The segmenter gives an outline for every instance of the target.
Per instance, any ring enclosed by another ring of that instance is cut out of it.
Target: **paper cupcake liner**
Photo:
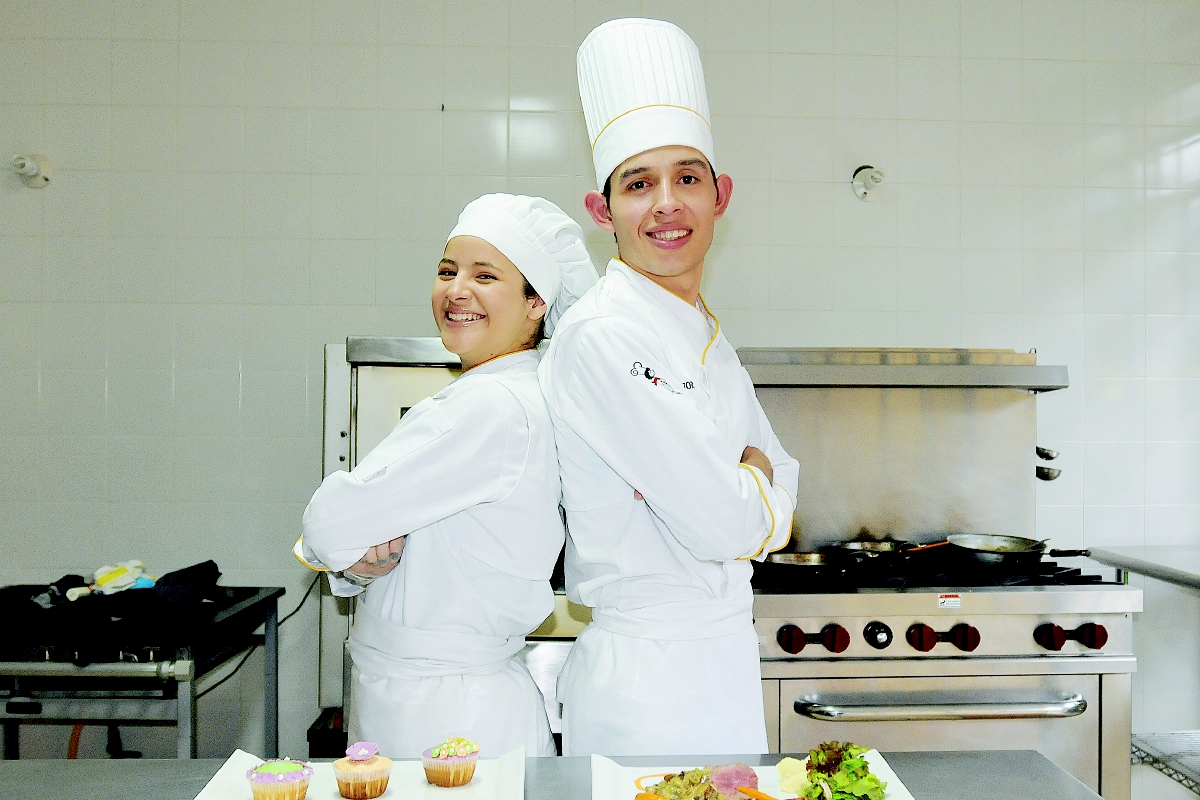
[[[306,778],[283,783],[259,783],[251,782],[251,789],[254,800],[304,800],[311,779]]]
[[[349,759],[340,759],[332,764],[341,795],[349,800],[371,800],[383,794],[387,787],[392,767],[392,760],[376,756],[377,764],[363,766],[363,762],[355,762]]]
[[[472,779],[479,755],[477,751],[467,756],[458,756],[446,758],[435,758],[423,755],[423,763],[427,779],[433,785],[444,787],[453,787],[465,785]]]

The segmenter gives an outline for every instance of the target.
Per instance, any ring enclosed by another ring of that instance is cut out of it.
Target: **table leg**
[[[19,723],[14,721],[7,721],[3,723],[3,756],[4,760],[19,760]]]
[[[191,680],[178,681],[177,696],[177,759],[197,759],[197,749],[195,681]]]
[[[264,680],[265,711],[264,718],[264,749],[266,758],[278,758],[278,716],[279,712],[278,695],[278,614],[277,601],[272,599],[267,607],[264,628],[265,671]]]

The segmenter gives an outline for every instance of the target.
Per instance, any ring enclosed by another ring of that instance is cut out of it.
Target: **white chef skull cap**
[[[693,40],[677,25],[657,20],[634,18],[608,21],[591,31],[578,50],[577,67],[580,95],[592,150],[598,188],[602,188],[618,165],[634,155],[663,146],[685,146],[695,148],[713,164],[713,146],[709,108],[699,51]]]
[[[545,317],[545,334],[550,336],[560,316],[599,279],[584,242],[581,227],[555,204],[542,198],[498,193],[485,195],[469,203],[461,213],[457,224],[448,236],[447,241],[457,236],[474,236],[490,243],[515,265],[549,307]]]

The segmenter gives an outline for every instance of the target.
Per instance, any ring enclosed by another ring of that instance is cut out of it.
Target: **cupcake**
[[[333,768],[341,796],[350,800],[369,800],[381,796],[387,788],[392,764],[391,759],[378,755],[378,745],[367,742],[359,742],[350,746],[346,751],[346,757],[333,762]]]
[[[425,771],[428,782],[434,785],[444,787],[457,787],[469,783],[473,776],[479,755],[479,745],[460,737],[447,739],[442,743],[423,752],[422,756]]]
[[[304,800],[314,769],[307,763],[284,758],[269,760],[247,772],[254,800]]]

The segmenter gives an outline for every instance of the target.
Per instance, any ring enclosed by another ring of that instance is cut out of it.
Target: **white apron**
[[[328,475],[305,511],[302,552],[309,563],[339,571],[358,561],[370,546],[406,536],[402,559],[392,572],[369,585],[360,600],[349,645],[354,663],[349,716],[350,737],[379,743],[381,754],[409,758],[452,735],[477,740],[483,752],[497,755],[522,745],[530,755],[555,755],[542,695],[517,655],[526,636],[554,609],[549,577],[565,536],[559,514],[559,486],[551,424],[536,380],[537,354],[529,350],[480,365],[407,412],[394,431],[352,471]],[[335,595],[356,594],[359,588],[330,575]]]
[[[580,636],[560,675],[558,693],[564,712],[564,752],[568,755],[690,755],[767,752],[757,641],[752,625],[751,560],[783,547],[789,541],[799,466],[780,446],[754,394],[752,382],[701,300],[695,308],[614,259],[601,281],[562,317],[539,371],[556,436],[569,536],[566,562],[568,597],[593,609],[593,624]],[[758,469],[738,463],[747,444],[761,449],[773,464],[774,485]]]

